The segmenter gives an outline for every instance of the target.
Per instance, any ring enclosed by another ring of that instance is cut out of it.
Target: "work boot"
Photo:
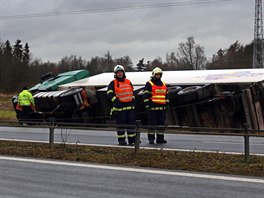
[[[123,146],[127,145],[127,142],[124,140],[119,140],[119,145]]]
[[[129,145],[135,145],[135,141],[129,141]],[[141,140],[139,142],[141,145]]]
[[[168,142],[164,139],[164,135],[162,134],[157,134],[157,138],[156,143],[159,144],[165,144]]]
[[[155,136],[154,134],[148,134],[149,145],[150,144],[154,144]]]
[[[163,139],[159,140],[157,140],[156,143],[159,144],[166,144],[167,142],[167,140]]]
[[[128,142],[130,146],[131,145],[135,144],[135,138],[128,138]]]
[[[154,140],[149,140],[149,144],[154,144]]]

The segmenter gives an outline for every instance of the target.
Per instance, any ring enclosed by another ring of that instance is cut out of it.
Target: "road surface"
[[[226,136],[195,135],[181,135],[165,134],[165,138],[168,140],[168,144],[159,145],[155,144],[153,145],[149,145],[147,139],[147,134],[143,133],[145,134],[141,134],[141,147],[154,148],[162,148],[182,150],[188,150],[221,152],[225,152],[244,153],[244,137]],[[55,142],[61,142],[63,138],[66,139],[66,143],[90,144],[103,145],[113,146],[117,146],[117,139],[116,132],[112,131],[95,131],[77,130],[55,129]],[[12,127],[0,127],[0,138],[3,139],[24,140],[39,141],[49,142],[49,129],[41,128]],[[260,137],[250,137],[250,154],[264,154],[264,138]]]
[[[25,198],[51,198],[69,198],[78,197],[101,198],[159,198],[163,197],[170,198],[195,198],[199,197],[206,198],[247,198],[251,197],[258,198],[263,198],[264,190],[264,179],[262,178],[231,176],[233,175],[224,175],[163,170],[157,169],[132,168],[126,167],[100,165],[84,163],[77,163],[58,161],[23,158],[16,158],[0,156],[0,197]]]

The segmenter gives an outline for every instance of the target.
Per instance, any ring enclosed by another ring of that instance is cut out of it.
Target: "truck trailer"
[[[198,127],[235,128],[242,128],[246,122],[251,129],[264,129],[264,69],[224,69],[222,70],[193,70],[171,71],[163,71],[162,80],[167,84],[170,102],[170,106],[167,112],[167,119],[166,124],[171,125]],[[36,112],[29,118],[32,120],[46,121],[52,117],[58,122],[96,123],[101,124],[112,122],[110,111],[112,107],[106,96],[107,86],[114,78],[114,74],[109,72],[87,77],[67,83],[59,84],[57,90],[43,90],[39,89],[33,93],[36,103]],[[141,120],[143,124],[147,124],[147,114],[144,108],[143,99],[143,93],[146,82],[150,79],[151,71],[143,71],[141,72],[126,72],[126,76],[133,83],[136,103],[135,111],[137,120]]]

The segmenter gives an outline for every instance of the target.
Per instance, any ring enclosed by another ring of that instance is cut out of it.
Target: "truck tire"
[[[178,97],[177,93],[182,90],[182,87],[178,86],[171,86],[173,87],[168,87],[168,98],[169,100],[173,100],[177,98],[178,98]]]
[[[198,92],[199,89],[201,89],[201,86],[190,86],[188,87],[187,87],[181,90],[177,93],[179,97],[178,100],[178,104],[181,104],[189,102],[195,101],[199,99]]]

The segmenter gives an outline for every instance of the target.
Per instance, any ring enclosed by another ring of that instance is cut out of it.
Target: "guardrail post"
[[[244,125],[245,130],[244,137],[244,142],[245,162],[249,162],[250,154],[249,143],[250,145],[249,141],[249,138],[250,136],[248,131],[249,125],[250,124],[246,123]]]
[[[139,152],[140,142],[140,121],[136,121],[136,130],[135,145],[135,149],[134,153],[135,155]]]
[[[54,147],[54,134],[55,122],[55,118],[51,118],[50,120],[51,124],[50,128],[48,129],[50,129],[49,136],[49,147],[52,148]]]

